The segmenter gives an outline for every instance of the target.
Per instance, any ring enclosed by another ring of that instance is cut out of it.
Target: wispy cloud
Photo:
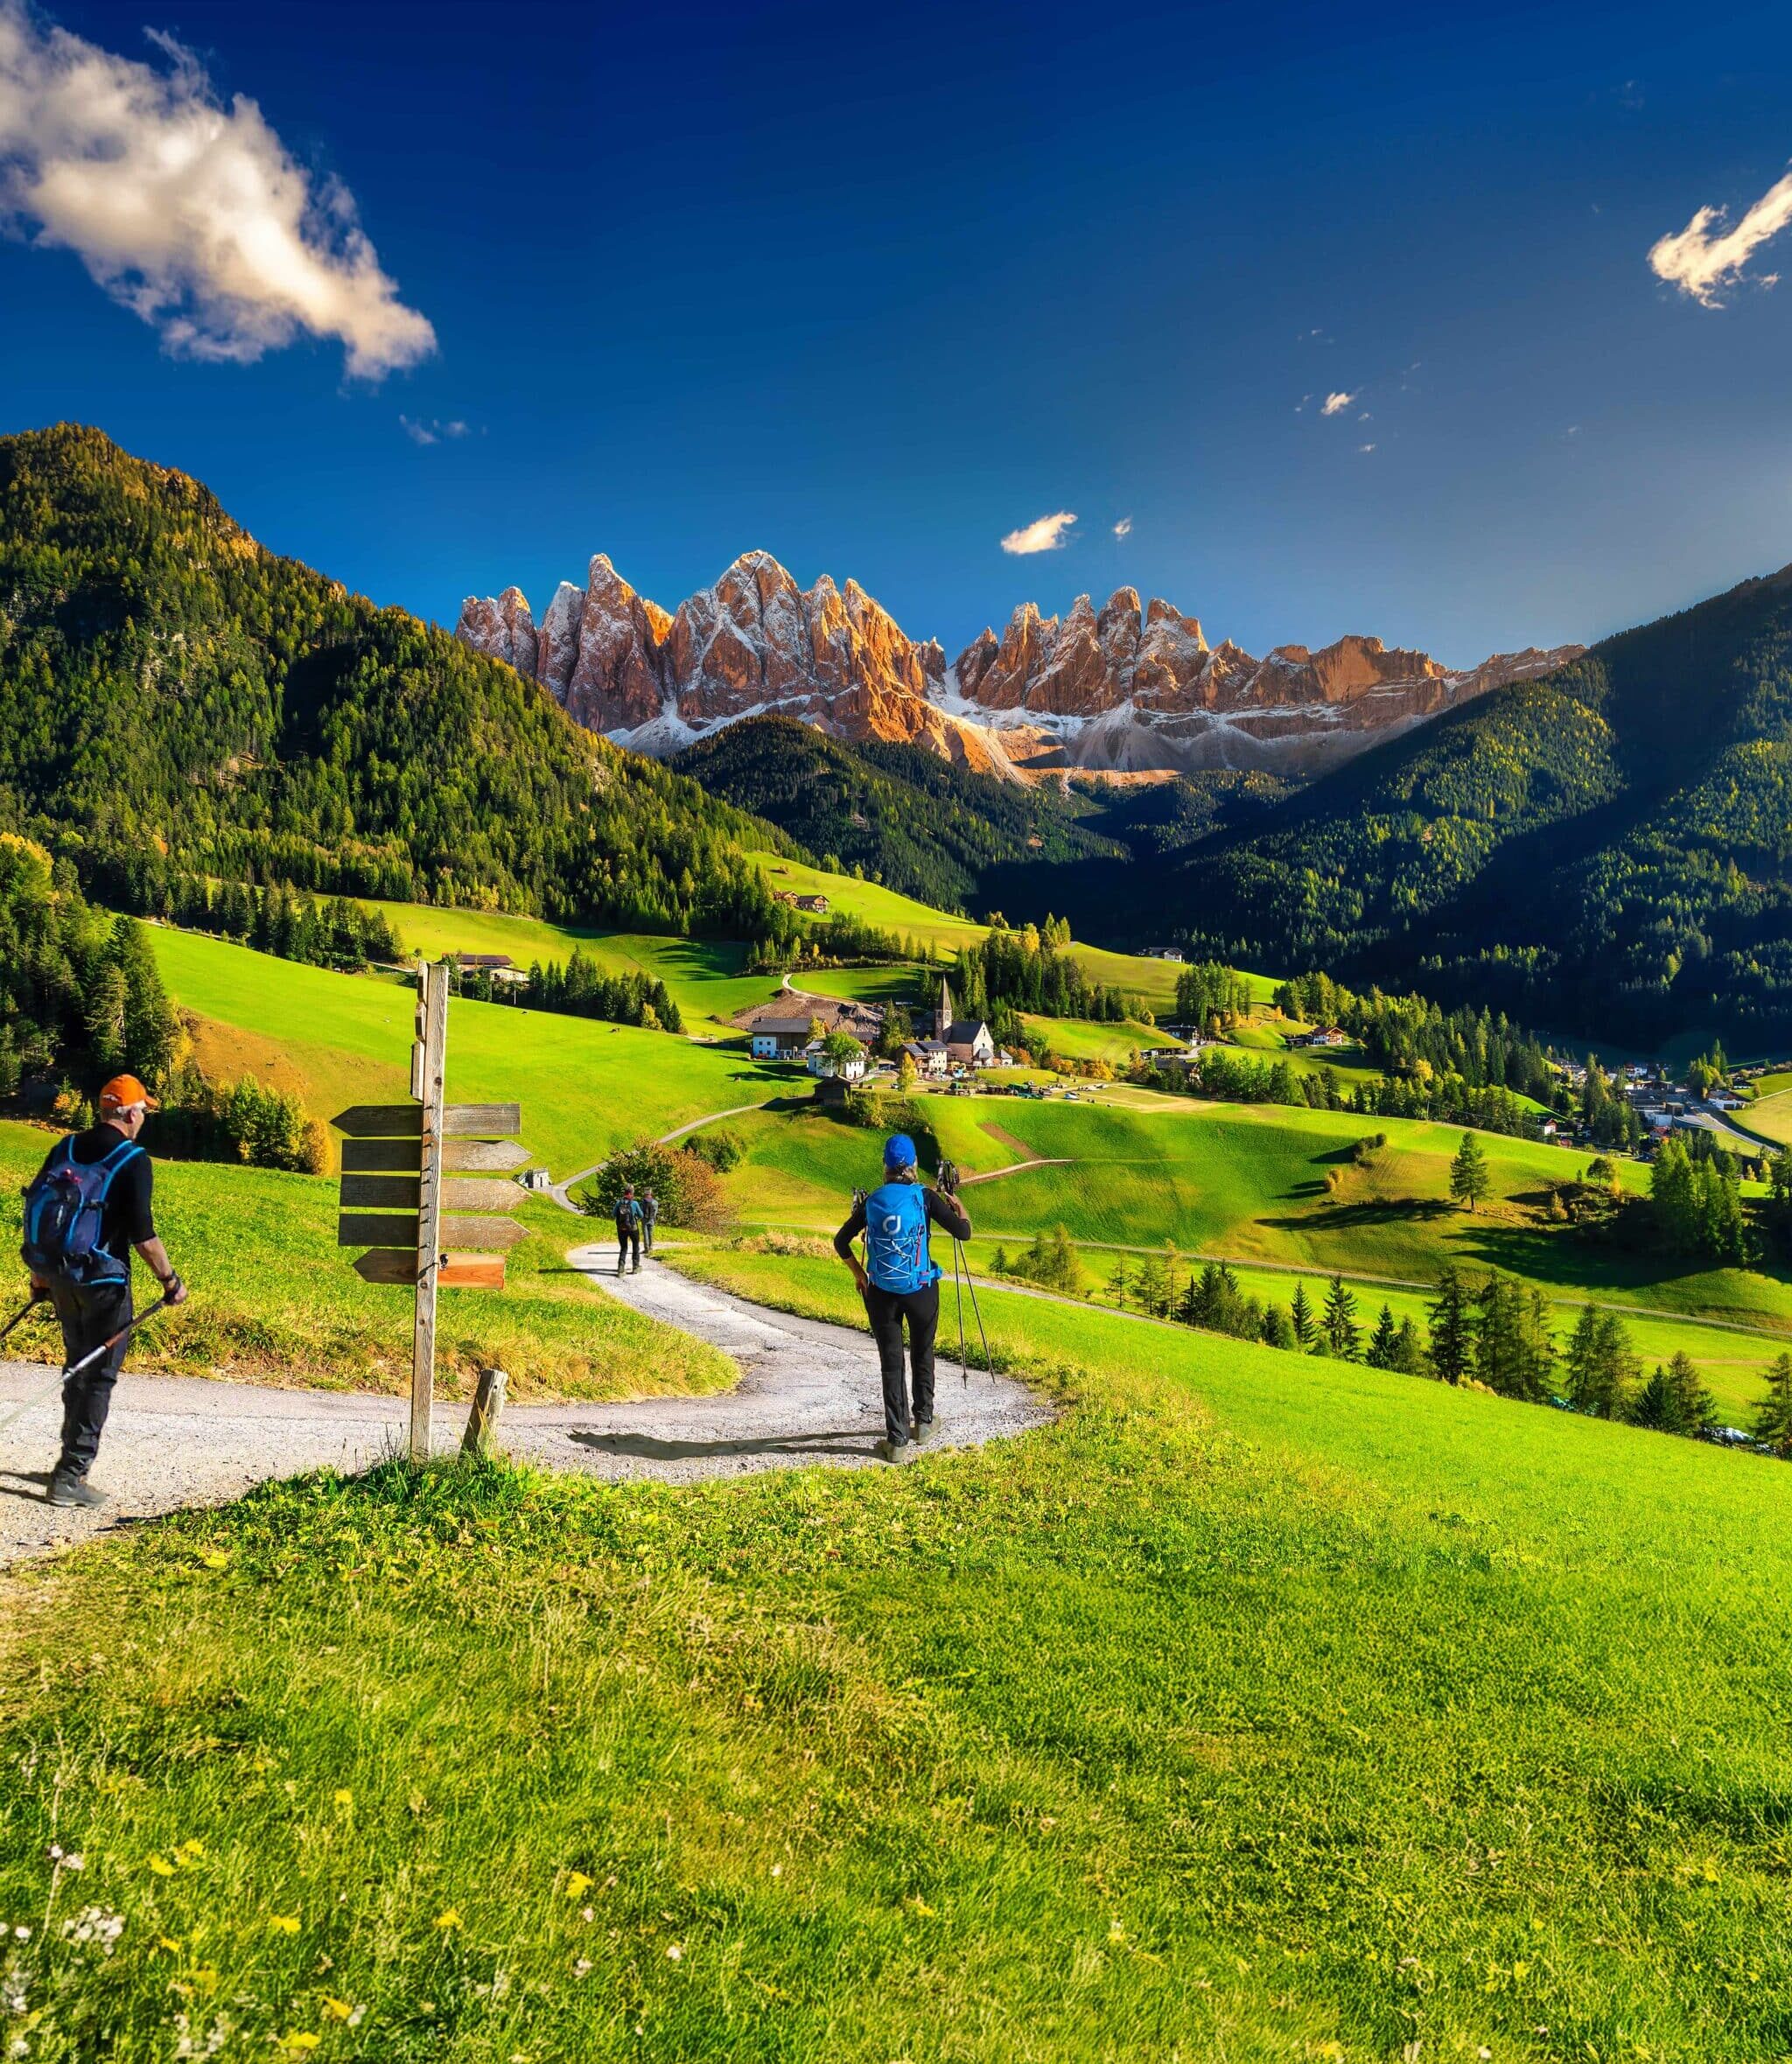
[[[1004,535],[1000,542],[1002,549],[1008,554],[1025,556],[1060,549],[1066,541],[1066,535],[1077,520],[1074,513],[1060,512],[1041,517]]]
[[[1368,454],[1374,452],[1377,447],[1374,442],[1367,442],[1359,445],[1358,449],[1361,454]]]
[[[1648,262],[1656,276],[1708,309],[1722,306],[1724,290],[1742,283],[1747,265],[1758,249],[1792,223],[1792,172],[1788,172],[1755,202],[1733,227],[1726,227],[1729,213],[1723,206],[1702,206],[1682,232],[1662,236],[1648,251]],[[1763,275],[1758,283],[1771,285],[1778,276]]]
[[[1133,528],[1133,519],[1129,515],[1116,521],[1113,527],[1113,535],[1117,539],[1124,538],[1130,535]]]
[[[469,426],[465,421],[430,419],[427,422],[412,418],[402,413],[398,419],[406,435],[419,446],[433,445],[444,439],[457,439],[469,435]]]
[[[358,220],[352,195],[335,179],[316,182],[294,159],[253,101],[238,94],[225,108],[197,57],[167,35],[150,32],[168,68],[123,58],[46,22],[18,0],[0,0],[0,220],[39,243],[74,250],[99,286],[158,331],[170,351],[198,359],[248,363],[304,334],[341,340],[350,374],[372,378],[418,361],[436,348],[431,324],[402,303]]]
[[[1320,412],[1323,416],[1329,417],[1339,415],[1349,408],[1357,398],[1355,393],[1341,391],[1333,391],[1328,393],[1321,405]]]

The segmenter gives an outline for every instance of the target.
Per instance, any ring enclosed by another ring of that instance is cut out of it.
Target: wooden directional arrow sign
[[[422,1134],[422,1110],[417,1103],[409,1102],[390,1105],[352,1107],[332,1118],[332,1124],[351,1138],[403,1138],[420,1140]]]
[[[342,1213],[339,1219],[338,1245],[408,1249],[414,1258],[418,1246],[418,1214],[415,1213]]]
[[[340,1166],[343,1173],[419,1173],[421,1164],[421,1138],[344,1139]]]
[[[352,1264],[356,1273],[369,1284],[414,1285],[418,1278],[418,1260],[415,1252],[391,1249],[377,1249],[359,1256]]]
[[[357,1208],[417,1212],[420,1205],[420,1177],[415,1172],[409,1174],[344,1174],[340,1182],[340,1203],[344,1209]]]
[[[437,1282],[444,1289],[461,1287],[501,1290],[505,1287],[505,1261],[503,1256],[452,1252],[444,1256],[438,1271]]]
[[[455,1139],[445,1142],[442,1154],[442,1166],[445,1173],[504,1174],[528,1165],[532,1158],[526,1149],[511,1140]],[[346,1144],[344,1166],[348,1166]]]
[[[444,1214],[441,1222],[441,1236],[444,1246],[480,1251],[502,1251],[513,1247],[527,1236],[526,1228],[514,1220],[493,1216],[449,1216]]]
[[[444,1138],[505,1137],[519,1131],[521,1123],[520,1105],[514,1103],[447,1104],[443,1110],[442,1134]]]
[[[522,1202],[523,1193],[512,1181],[493,1179],[455,1179],[444,1180],[442,1189],[441,1207],[446,1212],[508,1212]]]

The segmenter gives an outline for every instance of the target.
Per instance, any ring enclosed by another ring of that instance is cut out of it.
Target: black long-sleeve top
[[[928,1190],[924,1194],[928,1221],[942,1228],[950,1237],[962,1241],[971,1237],[971,1221],[958,1200],[938,1190]],[[835,1252],[844,1261],[851,1259],[851,1242],[864,1232],[867,1223],[865,1201],[862,1199],[856,1202],[849,1218],[834,1236]]]

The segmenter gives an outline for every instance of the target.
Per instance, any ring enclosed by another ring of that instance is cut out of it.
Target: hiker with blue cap
[[[929,1244],[929,1221],[959,1242],[971,1236],[970,1221],[955,1197],[921,1186],[914,1143],[906,1134],[897,1133],[885,1144],[883,1184],[859,1200],[835,1236],[835,1252],[850,1267],[866,1307],[879,1354],[886,1432],[878,1452],[890,1463],[900,1462],[934,1434],[934,1345],[938,1322],[940,1268],[934,1263]],[[904,1322],[912,1370],[913,1419],[904,1367]],[[862,1263],[851,1243],[863,1236],[866,1256]]]

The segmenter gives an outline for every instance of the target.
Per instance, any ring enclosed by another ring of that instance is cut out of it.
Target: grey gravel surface
[[[849,1329],[781,1314],[680,1277],[654,1262],[618,1280],[613,1242],[578,1249],[569,1257],[602,1291],[714,1344],[736,1360],[743,1374],[734,1389],[703,1397],[673,1396],[619,1403],[513,1406],[504,1414],[503,1440],[509,1452],[547,1466],[606,1476],[682,1481],[806,1465],[850,1466],[872,1463],[883,1424],[876,1355],[868,1338]],[[93,1482],[110,1501],[97,1514],[48,1507],[43,1490],[56,1449],[60,1409],[54,1372],[40,1365],[0,1362],[0,1562],[50,1550],[128,1522],[178,1508],[225,1503],[258,1482],[326,1467],[355,1472],[403,1449],[407,1407],[401,1399],[130,1373],[121,1378]],[[967,1385],[942,1361],[938,1388],[938,1445],[972,1445],[1046,1423],[1053,1414],[1019,1384],[973,1369]],[[466,1407],[438,1403],[434,1434],[439,1452],[458,1447]]]

